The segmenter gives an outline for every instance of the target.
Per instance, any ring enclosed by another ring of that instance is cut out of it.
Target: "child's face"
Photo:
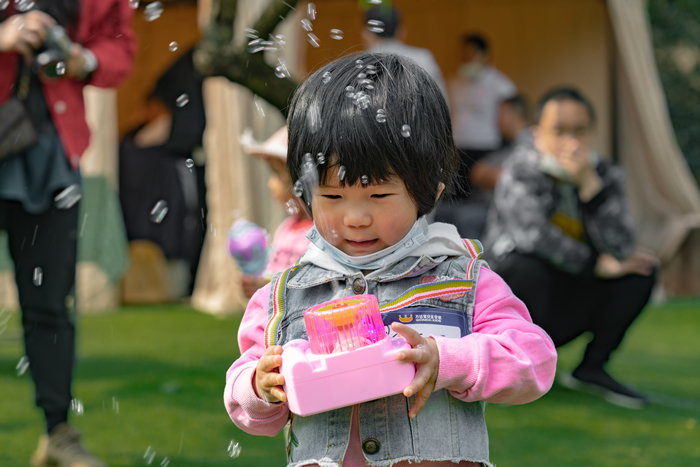
[[[363,185],[359,182],[353,186],[341,187],[338,178],[338,166],[329,168],[326,184],[319,186],[318,193],[314,193],[312,200],[312,208],[315,225],[325,240],[350,256],[361,256],[380,251],[398,242],[408,233],[417,219],[418,209],[409,194],[403,181],[395,175],[375,185],[369,184]]]
[[[292,188],[291,179],[286,170],[286,166],[285,161],[274,157],[268,157],[264,159],[272,169],[272,173],[268,180],[267,186],[271,193],[273,198],[281,204],[285,204],[290,199],[292,199]]]

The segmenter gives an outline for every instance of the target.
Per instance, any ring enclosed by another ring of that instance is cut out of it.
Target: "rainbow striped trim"
[[[480,241],[472,239],[462,239],[463,242],[467,249],[468,249],[472,259],[476,259],[480,258],[483,253],[483,247],[480,242]]]
[[[301,260],[301,257],[292,267],[287,269],[280,275],[275,283],[273,290],[273,314],[266,325],[264,335],[265,348],[276,345],[276,339],[277,329],[285,311],[284,304],[285,290],[288,277],[297,267]]]
[[[450,280],[452,281],[437,282],[417,285],[409,289],[403,294],[396,299],[379,307],[381,312],[387,312],[406,307],[418,301],[431,298],[438,298],[444,295],[460,293],[465,293],[471,290],[473,285],[473,280]]]

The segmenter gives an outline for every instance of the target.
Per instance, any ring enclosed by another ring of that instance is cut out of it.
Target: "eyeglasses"
[[[578,139],[584,138],[592,133],[592,127],[588,126],[580,126],[582,127],[569,128],[565,128],[557,127],[545,130],[548,133],[558,138],[568,136]]]

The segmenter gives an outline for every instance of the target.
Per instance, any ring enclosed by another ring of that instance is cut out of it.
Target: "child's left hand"
[[[412,382],[404,389],[403,393],[407,398],[416,393],[415,401],[409,412],[409,417],[414,418],[423,409],[435,386],[438,374],[439,364],[439,353],[437,345],[435,341],[432,337],[424,338],[417,332],[408,326],[397,322],[391,324],[392,330],[396,332],[404,338],[411,345],[412,349],[399,351],[397,355],[399,360],[416,362],[416,373]]]

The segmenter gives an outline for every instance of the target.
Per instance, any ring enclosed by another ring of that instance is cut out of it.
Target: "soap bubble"
[[[342,40],[344,36],[344,34],[342,30],[338,29],[331,29],[330,32],[330,37],[335,40]]]
[[[234,458],[236,458],[240,456],[241,452],[241,447],[239,443],[235,440],[231,440],[230,442],[227,450],[229,457]]]
[[[284,205],[284,209],[287,214],[287,215],[291,216],[298,215],[300,211],[298,205],[293,199],[289,199]]]
[[[278,59],[279,63],[276,67],[275,70],[275,75],[279,78],[286,78],[290,77],[290,74],[286,65],[286,63],[282,58]]]
[[[193,159],[189,158],[185,160],[185,163],[186,167],[191,169],[194,165],[194,163]]]
[[[286,43],[286,39],[284,35],[280,34],[275,34],[277,35],[271,36],[274,40],[276,42],[281,46],[284,46]]]
[[[22,356],[16,366],[17,374],[18,376],[22,376],[26,372],[30,365],[30,362],[28,357],[26,356]]]
[[[20,12],[24,12],[28,11],[34,7],[36,2],[32,0],[15,0],[15,8]]]
[[[259,38],[258,38],[251,40],[248,44],[248,52],[254,54],[265,50],[265,46],[263,44],[263,40]]]
[[[145,461],[146,465],[151,465],[155,457],[156,453],[152,448],[153,447],[149,446],[148,447],[143,457],[144,461]]]
[[[150,218],[151,222],[158,224],[162,222],[168,211],[168,206],[167,202],[163,200],[158,200],[150,212]]]
[[[363,66],[363,60],[359,59],[355,61],[355,64],[356,68],[361,69]]]
[[[379,34],[383,33],[385,29],[385,26],[383,22],[379,20],[370,20],[367,22],[367,26],[370,32],[376,33]]]
[[[73,413],[78,416],[82,416],[84,412],[84,408],[83,403],[80,399],[75,398],[71,400],[70,404],[70,408]]]
[[[188,94],[184,93],[183,92],[176,100],[176,104],[178,108],[182,108],[183,107],[189,103],[189,98]]]
[[[303,185],[301,181],[297,180],[294,185],[293,190],[293,194],[298,198],[302,196],[303,194]]]
[[[307,39],[310,44],[314,47],[316,48],[320,47],[320,41],[316,35],[310,32],[307,35]]]
[[[369,182],[369,179],[367,175],[362,175],[361,178],[361,183],[365,185]]]
[[[307,7],[307,14],[308,18],[312,21],[316,19],[316,9],[315,4],[310,2]]]
[[[61,61],[56,64],[56,72],[57,76],[62,76],[65,74],[66,70],[66,66],[64,62]]]
[[[346,97],[350,98],[354,98],[355,94],[355,90],[353,86],[347,86],[345,89],[346,93]]]
[[[404,124],[401,129],[401,135],[405,138],[407,138],[411,136],[411,128],[409,125],[405,124]]]
[[[58,114],[62,114],[66,112],[67,108],[67,106],[65,102],[61,100],[58,100],[54,105],[54,111]]]
[[[305,18],[306,19],[302,19],[301,22],[302,27],[305,31],[309,32],[313,30],[313,28],[312,24],[310,20]]]
[[[77,184],[72,184],[60,192],[54,199],[55,207],[59,209],[69,209],[72,207],[80,200],[82,196],[80,186]]]
[[[37,287],[42,285],[43,279],[43,271],[41,267],[36,267],[33,272],[33,284]]]
[[[139,0],[128,0],[128,2],[129,6],[133,9],[137,9],[139,6]]]
[[[157,20],[162,14],[164,9],[163,4],[159,1],[151,3],[146,6],[144,12],[144,17],[147,22],[151,22]]]
[[[169,49],[171,52],[175,52],[178,48],[179,44],[175,41],[172,41],[169,45]]]
[[[379,123],[385,123],[386,121],[386,114],[384,110],[385,109],[378,109],[377,112],[376,117],[376,121]]]
[[[254,95],[254,103],[258,112],[259,113],[261,117],[265,117],[265,113],[263,108],[262,103],[257,95]]]
[[[322,76],[322,80],[324,84],[326,84],[331,81],[332,77],[330,72],[326,71]]]

